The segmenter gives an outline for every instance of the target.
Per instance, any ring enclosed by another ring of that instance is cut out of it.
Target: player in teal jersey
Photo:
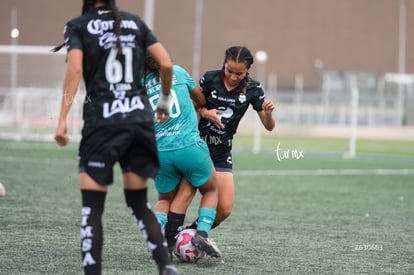
[[[184,223],[186,207],[183,212],[171,205],[171,201],[177,191],[177,187],[182,179],[188,181],[193,187],[198,188],[202,195],[198,213],[198,219],[197,232],[192,240],[193,245],[203,250],[209,255],[215,257],[220,257],[221,253],[212,240],[207,237],[215,219],[218,196],[218,190],[213,166],[206,143],[201,139],[198,129],[197,115],[193,103],[204,105],[204,97],[196,84],[186,71],[178,65],[173,65],[172,87],[170,95],[171,99],[171,107],[168,120],[163,123],[155,123],[156,137],[160,162],[160,169],[155,179],[155,186],[159,194],[159,200],[155,208],[156,215],[161,223],[165,228],[165,234],[170,250],[173,248],[178,229]],[[145,81],[147,92],[154,114],[161,91],[160,74],[160,66],[148,55],[146,61],[146,68]]]
[[[212,228],[216,227],[230,215],[233,207],[234,199],[234,182],[232,170],[232,140],[237,131],[238,126],[242,118],[250,105],[256,111],[265,129],[269,131],[273,130],[275,126],[275,120],[272,114],[274,108],[274,104],[270,99],[266,98],[262,87],[260,83],[250,77],[249,70],[254,60],[252,54],[246,47],[240,46],[234,46],[226,49],[223,66],[221,70],[215,70],[206,72],[202,77],[199,83],[206,100],[206,104],[200,109],[200,113],[201,117],[199,125],[199,129],[202,139],[206,141],[215,167],[219,189],[219,198],[216,218]],[[185,203],[189,201],[189,198],[194,191],[184,182],[172,203],[180,204],[179,207],[185,207]],[[197,227],[197,220],[188,227],[193,228]]]
[[[149,52],[161,67],[162,91],[156,110],[158,120],[165,121],[168,117],[170,92],[172,76],[172,62],[167,52],[143,21],[136,15],[118,10],[114,0],[83,0],[82,15],[71,20],[65,26],[65,44],[67,48],[67,61],[59,121],[54,140],[63,147],[70,141],[67,132],[67,116],[76,94],[82,75],[85,83],[87,100],[84,105],[82,137],[79,147],[79,183],[82,197],[81,244],[82,266],[86,274],[100,275],[102,271],[103,230],[102,221],[107,191],[113,182],[113,169],[115,164],[119,162],[123,175],[123,186],[126,204],[143,235],[161,274],[180,274],[171,263],[166,242],[160,225],[152,210],[148,207],[147,194],[148,177],[155,178],[159,165],[152,111],[142,80],[145,63],[145,52]]]

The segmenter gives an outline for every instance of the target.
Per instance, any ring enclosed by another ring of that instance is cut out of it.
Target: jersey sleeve
[[[140,29],[141,29],[143,36],[143,43],[145,48],[152,45],[153,44],[154,44],[159,41],[158,40],[154,34],[145,23],[144,21],[140,20],[139,21],[141,24]]]
[[[255,111],[262,111],[263,109],[263,104],[265,97],[264,91],[260,83],[256,82],[253,87],[253,96],[250,102],[250,103]]]
[[[178,81],[186,86],[189,92],[193,91],[196,86],[196,84],[195,82],[186,70],[180,66],[176,65],[174,65],[174,74],[177,75],[175,76],[180,78],[176,80]]]
[[[77,49],[83,50],[83,47],[81,35],[81,30],[75,26],[77,25],[72,21],[66,24],[64,28],[64,38],[68,53],[70,50]]]
[[[199,86],[201,90],[205,97],[207,97],[208,92],[209,88],[209,82],[210,76],[209,72],[207,72],[200,78],[199,82]]]

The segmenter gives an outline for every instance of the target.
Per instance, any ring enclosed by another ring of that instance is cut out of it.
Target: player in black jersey
[[[207,142],[217,173],[217,180],[219,184],[219,199],[215,224],[216,226],[226,219],[231,213],[233,207],[234,197],[234,183],[232,171],[232,139],[242,118],[250,104],[257,113],[264,127],[269,131],[273,130],[275,126],[275,120],[272,114],[274,107],[273,102],[269,99],[265,98],[264,92],[260,83],[249,76],[249,70],[253,62],[253,56],[246,47],[238,46],[228,48],[225,52],[224,64],[222,70],[206,72],[199,82],[207,102],[205,106],[201,111],[201,120],[199,126],[200,133],[203,139]]]
[[[274,107],[273,102],[265,97],[263,89],[259,82],[251,78],[249,74],[249,69],[253,63],[254,59],[251,53],[246,47],[240,46],[235,46],[226,49],[225,54],[224,63],[221,70],[209,71],[204,74],[199,83],[204,95],[206,99],[206,105],[200,110],[201,117],[199,125],[199,129],[201,136],[207,143],[216,171],[216,176],[219,188],[219,198],[216,217],[214,224],[212,228],[216,227],[230,215],[233,207],[234,199],[234,182],[232,170],[232,140],[236,132],[239,124],[250,104],[257,113],[264,127],[269,131],[273,130],[275,126],[275,120],[272,114]],[[184,181],[173,201],[175,202],[188,201],[188,196],[190,188]],[[197,224],[197,220],[188,227],[195,228]]]
[[[144,71],[146,51],[160,64],[162,91],[157,106],[157,121],[162,122],[167,119],[170,108],[169,96],[172,78],[172,62],[167,52],[143,21],[137,16],[123,11],[119,11],[114,0],[83,0],[82,15],[69,21],[65,27],[65,42],[67,49],[67,63],[60,114],[55,139],[59,145],[64,146],[70,141],[67,132],[67,116],[77,91],[82,75],[86,86],[86,97],[83,110],[84,125],[82,131],[82,137],[79,148],[79,179],[82,198],[81,243],[82,264],[85,274],[101,274],[103,238],[102,218],[108,186],[113,183],[113,167],[118,161],[122,169],[125,199],[130,213],[136,221],[144,237],[161,274],[179,274],[176,268],[172,265],[161,227],[147,202],[147,186],[148,178],[155,178],[159,168],[159,163],[153,121],[152,109],[142,82]]]

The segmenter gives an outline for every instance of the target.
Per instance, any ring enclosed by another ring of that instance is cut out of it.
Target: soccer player
[[[234,202],[234,180],[232,170],[232,140],[237,130],[239,124],[250,104],[257,113],[264,127],[269,131],[273,130],[275,126],[275,120],[272,114],[274,107],[273,102],[265,97],[263,89],[259,82],[251,78],[249,74],[249,69],[253,63],[254,59],[250,51],[246,47],[240,46],[234,46],[226,49],[225,54],[224,63],[221,70],[208,71],[202,77],[199,83],[206,100],[206,104],[200,110],[201,119],[199,125],[199,130],[202,138],[207,144],[215,167],[219,190],[219,196],[216,219],[212,227],[213,229],[230,216]],[[191,188],[184,182],[179,191],[174,199],[173,203],[187,202],[191,194]],[[198,219],[188,227],[195,228],[197,225]]]
[[[159,65],[162,90],[157,106],[157,119],[161,122],[167,119],[170,105],[169,98],[172,76],[172,62],[168,54],[147,26],[138,16],[118,10],[115,0],[83,0],[82,15],[69,21],[66,25],[64,34],[67,51],[67,63],[60,114],[55,139],[59,145],[64,146],[70,141],[67,132],[67,116],[77,91],[82,74],[86,88],[86,98],[83,110],[83,119],[84,123],[79,149],[79,180],[82,199],[81,224],[81,246],[82,264],[85,274],[101,274],[103,238],[102,218],[108,186],[113,183],[113,167],[118,161],[122,169],[125,199],[130,212],[137,223],[157,265],[160,274],[179,274],[176,268],[172,265],[167,246],[160,224],[147,202],[147,186],[148,178],[155,178],[159,168],[159,162],[151,107],[142,82],[145,62],[145,51],[151,54]],[[58,51],[63,45],[54,48]]]
[[[198,212],[198,223],[196,227],[197,231],[192,240],[193,245],[203,250],[212,257],[220,257],[221,253],[213,241],[208,238],[208,234],[215,219],[218,196],[218,189],[213,166],[206,143],[199,136],[197,115],[192,101],[198,106],[205,105],[204,97],[196,84],[187,72],[181,66],[173,65],[173,76],[171,94],[171,106],[169,118],[165,123],[155,123],[156,137],[160,162],[160,169],[154,183],[159,195],[159,200],[156,205],[155,210],[157,217],[165,229],[165,233],[169,248],[171,253],[175,242],[175,237],[178,233],[178,228],[184,224],[186,207],[181,211],[171,206],[171,201],[177,191],[177,187],[182,179],[187,180],[191,185],[199,190],[202,195]],[[148,95],[154,113],[161,93],[160,66],[150,55],[146,57],[146,66],[145,81]]]

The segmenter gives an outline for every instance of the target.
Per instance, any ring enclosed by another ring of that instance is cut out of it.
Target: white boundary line
[[[235,176],[251,176],[255,177],[262,176],[343,176],[350,175],[348,176],[365,175],[397,175],[395,176],[404,175],[414,175],[414,169],[309,169],[307,170],[259,170],[255,171],[251,170],[238,171],[234,171]]]
[[[0,156],[0,163],[2,162],[17,163],[32,163],[45,164],[56,163],[58,162],[67,165],[73,164],[76,165],[78,164],[78,161],[74,155],[73,159],[63,158],[62,159],[56,158],[42,158],[44,157],[38,158],[21,157],[9,156]]]
[[[314,169],[292,170],[248,170],[234,171],[235,176],[267,177],[276,176],[347,176],[370,175],[388,175],[392,176],[409,175],[414,175],[414,169],[410,169],[405,169]],[[77,158],[69,159],[65,158],[61,159],[54,158],[50,159],[44,158],[37,159],[25,157],[0,156],[0,162],[23,163],[54,163],[59,162],[66,165],[69,164],[77,165],[78,163]]]

